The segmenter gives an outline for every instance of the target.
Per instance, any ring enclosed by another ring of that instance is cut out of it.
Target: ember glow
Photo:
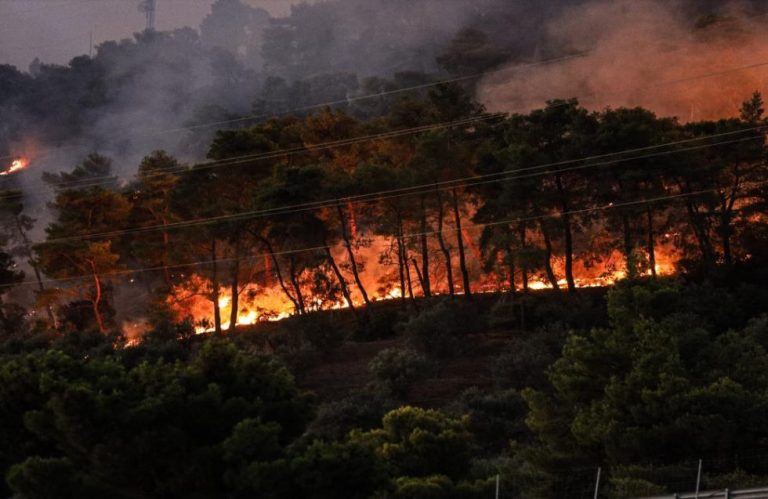
[[[11,162],[10,166],[4,170],[0,172],[0,176],[7,176],[13,174],[26,168],[29,164],[29,160],[25,158],[17,158]]]
[[[240,293],[236,326],[249,326],[264,322],[278,321],[296,314],[295,307],[271,277],[264,285],[248,284]],[[179,319],[192,318],[198,335],[214,331],[214,312],[211,282],[204,278],[193,274],[184,284],[177,287],[168,302]],[[626,260],[619,250],[614,250],[598,262],[577,261],[574,267],[576,288],[589,288],[610,286],[627,277]],[[373,277],[364,275],[371,301],[395,300],[411,296],[408,287],[401,289],[393,269],[388,269],[386,264],[379,263],[366,269],[376,276],[376,288]],[[498,293],[510,290],[508,278],[495,272],[485,273],[480,271],[479,259],[472,262],[472,290],[474,294]],[[673,275],[681,256],[666,235],[655,253],[655,273],[659,276]],[[312,296],[312,291],[306,285],[303,289],[308,311],[347,309],[348,305],[343,298],[333,301]],[[220,310],[222,330],[229,330],[232,298],[229,289],[220,288],[218,302]],[[529,273],[528,290],[535,291],[552,289],[552,285],[541,271]],[[564,290],[568,286],[564,276],[564,263],[562,258],[554,258],[552,263],[560,288]],[[469,231],[463,231],[464,240],[474,257],[479,258],[481,253]],[[365,306],[362,298],[351,285],[352,303],[357,307]],[[415,297],[421,296],[421,289],[414,275],[412,286]],[[434,296],[446,296],[448,291],[438,286],[433,291]],[[433,278],[438,282],[443,270],[436,263]],[[649,268],[639,268],[639,274],[643,276],[653,275]],[[516,291],[522,291],[521,277],[516,275]],[[369,251],[373,251],[385,241],[376,239]],[[345,275],[348,284],[352,285],[352,275]],[[455,294],[463,294],[462,290],[457,289]],[[271,268],[267,262],[264,267]]]

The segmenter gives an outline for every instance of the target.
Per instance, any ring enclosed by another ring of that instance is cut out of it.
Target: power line
[[[551,167],[582,162],[630,152],[662,148],[683,143],[690,143],[694,138],[672,143],[619,152],[608,155],[601,155],[534,166],[511,171],[469,177],[371,193],[273,208],[183,221],[162,225],[130,228],[106,232],[50,239],[43,243],[53,243],[96,238],[110,238],[122,235],[171,230],[273,216],[280,216],[298,212],[319,210],[334,207],[341,203],[363,203],[430,193],[436,190],[446,190],[461,186],[469,187],[491,183],[563,173],[680,153],[732,144],[766,139],[761,136],[749,137],[638,156],[587,164],[550,171],[540,171]],[[694,140],[703,140],[721,136],[733,135],[733,132],[699,138]],[[522,175],[526,172],[537,172]]]
[[[217,165],[225,166],[230,165],[239,165],[244,163],[244,161],[236,161],[240,159],[256,161],[262,159],[270,159],[284,155],[300,153],[311,152],[313,146],[317,150],[322,150],[319,148],[330,148],[337,146],[349,145],[346,141],[351,141],[356,139],[345,139],[338,144],[329,143],[312,146],[303,146],[290,149],[229,158],[212,162],[202,163],[199,166],[210,167]],[[681,79],[658,82],[642,87],[636,87],[637,91],[644,88],[655,88],[666,85],[675,84],[713,77],[719,76],[747,69],[753,69],[761,67],[768,66],[768,62],[762,62],[731,68],[726,70],[698,75]],[[99,185],[95,180],[104,179],[108,182],[112,182],[115,177],[111,175],[104,177],[92,177],[88,180],[95,182],[91,185],[87,185],[87,187]],[[404,134],[413,133],[419,133],[421,128],[427,128],[433,125],[425,125],[425,126],[402,130]],[[553,107],[565,106],[569,103],[565,101]],[[507,113],[496,113],[488,116],[503,116]],[[449,80],[428,84],[428,86],[437,85]],[[410,87],[410,88],[398,90],[397,92],[411,90],[417,87]],[[166,171],[157,173],[158,176],[170,173]],[[327,107],[327,103],[318,105],[315,107]],[[360,137],[360,139],[371,138],[376,136]],[[374,94],[376,95],[366,96],[360,98],[367,98],[381,94]],[[6,156],[1,158],[12,158],[16,156]],[[597,95],[597,92],[592,91],[591,95]],[[152,175],[143,177],[149,179]],[[178,171],[183,171],[187,168],[183,168]],[[216,122],[222,124],[227,122]],[[186,130],[180,128],[175,130]],[[78,146],[67,146],[70,147],[80,147]],[[47,155],[44,152],[42,156]]]
[[[538,66],[566,61],[585,56],[590,52],[583,52],[577,54],[543,60],[517,66],[513,68],[501,68],[471,75],[448,79],[443,79],[438,81],[369,94],[304,106],[294,108],[284,111],[266,114],[256,114],[244,117],[198,124],[182,127],[152,130],[151,133],[136,133],[125,135],[121,138],[143,138],[156,137],[160,135],[215,127],[250,121],[254,121],[318,109],[364,100],[385,97],[402,93],[411,92],[424,89],[478,78],[503,71],[511,71],[515,72]],[[54,149],[50,149],[37,155],[43,156],[63,150],[81,147],[84,145],[73,145]],[[0,156],[0,160],[11,159],[16,157],[12,155]]]
[[[511,68],[501,68],[473,75],[450,79],[387,91],[301,107],[277,113],[256,115],[228,120],[212,122],[176,128],[156,130],[152,133],[126,135],[122,138],[147,138],[169,133],[174,133],[231,124],[246,121],[254,121],[272,117],[288,115],[299,112],[313,110],[366,99],[384,97],[390,95],[418,90],[440,85],[472,79],[504,71],[516,72],[538,66],[571,60],[587,56],[591,52],[582,52],[574,55],[544,60]],[[643,86],[634,87],[635,91],[667,85],[671,85],[726,75],[731,73],[768,66],[768,61],[738,66],[718,71],[677,79],[658,82]],[[38,154],[38,158],[67,149],[83,147],[85,145],[73,145],[55,149],[50,149]],[[15,158],[13,155],[0,156],[0,160]],[[598,91],[593,91],[585,96],[598,96]],[[604,95],[618,92],[603,93]]]
[[[613,203],[592,208],[578,209],[525,217],[521,217],[500,221],[476,224],[462,228],[466,230],[472,230],[480,228],[562,217],[566,215],[575,215],[615,209],[624,207],[651,204],[669,200],[702,195],[718,191],[717,188],[701,190],[617,203]],[[322,251],[333,247],[327,245],[318,245],[318,246],[264,253],[248,257],[215,259],[163,266],[147,267],[110,272],[100,274],[101,278],[116,278],[137,273],[157,271],[168,269],[181,269],[218,263],[225,263],[249,261],[256,261],[265,257],[290,255],[308,252]],[[91,273],[63,278],[49,278],[41,280],[45,284],[74,281],[82,279],[93,279]],[[404,239],[412,239],[424,236],[437,235],[439,231],[422,232],[405,234],[400,237]],[[0,284],[0,288],[20,285],[39,284],[37,280],[32,280],[9,284]],[[458,228],[443,228],[442,233],[458,232]],[[768,181],[764,181],[753,184],[757,186],[767,185]]]
[[[395,138],[437,130],[469,125],[483,121],[504,118],[504,113],[494,113],[465,118],[458,120],[389,131],[315,144],[306,144],[292,148],[278,150],[233,157],[219,160],[200,163],[191,168],[184,166],[174,169],[168,169],[140,176],[134,175],[138,180],[189,172],[196,172],[219,167],[240,165],[263,160],[279,158],[285,156],[315,152],[349,146],[365,142]],[[114,175],[107,175],[66,181],[56,186],[60,188],[85,188],[111,184],[118,178]],[[0,196],[0,199],[10,199],[22,197],[24,194],[44,192],[41,190],[29,190],[16,194]],[[45,185],[37,183],[35,187],[41,187]]]

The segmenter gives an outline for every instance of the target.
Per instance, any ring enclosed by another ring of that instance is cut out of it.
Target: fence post
[[[702,459],[699,459],[698,466],[696,485],[695,494],[695,499],[699,499],[700,484],[702,469]]]
[[[726,488],[724,492],[724,499],[730,499],[730,493],[728,488]]]
[[[497,474],[496,476],[495,489],[495,499],[499,499],[500,495],[500,474]]]
[[[594,494],[594,499],[598,499],[599,489],[601,474],[601,467],[598,467],[597,472],[595,487]]]

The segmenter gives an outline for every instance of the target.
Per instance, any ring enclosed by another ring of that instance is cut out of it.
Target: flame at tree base
[[[239,293],[236,326],[250,326],[260,323],[282,320],[296,314],[295,305],[277,285],[267,286],[248,284]],[[173,294],[168,298],[168,303],[177,315],[177,319],[192,318],[197,334],[215,331],[212,285],[205,277],[193,275],[182,285],[176,287]],[[608,287],[627,277],[625,258],[617,251],[613,251],[602,263],[588,266],[583,262],[576,262],[574,269],[574,284],[578,288]],[[474,293],[479,294],[501,293],[509,290],[509,283],[494,274],[485,274],[472,283]],[[304,290],[307,312],[348,308],[348,304],[342,299],[329,300],[312,297],[308,290]],[[655,275],[667,276],[675,273],[675,262],[679,259],[675,252],[665,248],[656,254]],[[222,330],[230,330],[232,311],[232,295],[230,289],[220,288],[218,303]],[[369,296],[373,302],[399,299],[403,296],[409,296],[408,290],[402,291],[396,284],[380,288]],[[552,283],[537,272],[529,276],[528,289],[534,291],[552,289]],[[565,274],[562,259],[554,259],[552,264],[557,276]],[[653,274],[649,268],[639,268],[637,276],[649,276]],[[433,289],[433,296],[444,296],[449,294],[447,289]],[[362,298],[353,293],[353,305],[363,306]],[[567,287],[567,280],[561,277],[557,282],[559,288]],[[519,275],[515,289],[522,290]],[[418,297],[417,287],[414,283],[414,294]],[[463,294],[463,290],[456,290],[455,294]]]

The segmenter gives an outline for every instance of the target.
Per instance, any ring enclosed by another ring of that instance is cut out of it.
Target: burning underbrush
[[[273,271],[272,266],[266,262],[261,273],[263,283],[246,283],[239,287],[236,326],[248,326],[318,311],[351,308],[337,285],[317,286],[317,276],[308,270],[298,276],[304,304],[303,314],[296,309],[296,288],[282,288],[274,274],[263,279],[264,271]],[[213,297],[217,295],[218,312],[222,330],[229,330],[232,322],[232,290],[222,285],[216,294],[210,279],[201,275],[193,274],[182,283],[176,286],[166,301],[179,320],[187,318],[192,319],[197,334],[215,331],[216,311]],[[423,276],[417,275],[415,261],[408,266],[405,287],[401,289],[398,280],[396,265],[387,258],[376,258],[361,276],[363,284],[371,289],[367,294],[370,302],[375,302],[424,297]],[[575,284],[577,288],[593,288],[610,286],[628,276],[626,260],[619,250],[613,250],[599,258],[581,259],[574,264]],[[655,255],[655,274],[648,266],[646,253],[637,252],[636,275],[652,275],[665,276],[674,274],[681,255],[674,246],[671,235],[666,234]],[[471,272],[471,291],[476,294],[489,294],[509,292],[509,277],[501,271],[484,272],[480,260],[473,260],[469,268]],[[535,291],[567,287],[566,279],[558,276],[564,275],[564,258],[552,257],[552,268],[557,278],[556,287],[542,270],[528,273],[525,283],[520,269],[515,277],[516,291],[530,290]],[[366,306],[362,293],[353,286],[353,277],[345,265],[344,280],[349,289],[352,305],[355,309]],[[431,282],[440,284],[444,281],[446,272],[438,263],[430,271]],[[365,253],[370,260],[374,255],[374,248],[386,245],[383,237],[369,245]],[[449,289],[443,284],[432,287],[431,296],[447,296]],[[474,243],[465,232],[465,241],[471,249]],[[463,290],[457,285],[454,294],[464,294]]]

